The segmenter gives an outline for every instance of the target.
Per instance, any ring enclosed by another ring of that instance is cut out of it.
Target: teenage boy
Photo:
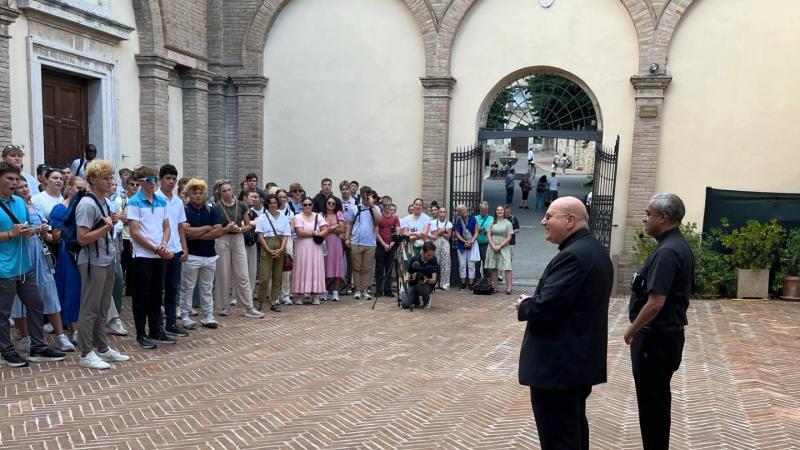
[[[167,205],[165,199],[155,195],[158,178],[155,169],[140,165],[134,171],[134,179],[138,181],[140,189],[127,203],[127,216],[133,249],[133,258],[128,278],[132,295],[133,310],[137,336],[137,344],[144,349],[154,349],[159,344],[175,344],[175,340],[166,335],[162,327],[162,315],[161,310],[164,268],[164,260],[172,259],[173,255],[167,250],[170,237],[170,224],[166,213]]]
[[[78,336],[78,346],[81,351],[79,366],[94,369],[110,369],[110,362],[123,362],[131,359],[108,346],[107,333],[107,318],[112,299],[115,280],[115,261],[117,249],[112,231],[118,219],[117,214],[110,211],[106,202],[106,196],[112,192],[114,183],[114,173],[112,165],[108,161],[94,159],[85,168],[86,179],[90,190],[79,202],[75,211],[78,244],[82,247],[76,260],[81,279],[81,295],[78,327],[81,331]]]
[[[332,180],[329,178],[325,178],[320,181],[321,188],[320,192],[314,197],[313,202],[314,206],[313,211],[317,213],[322,213],[326,207],[325,205],[328,198],[333,197],[336,202],[335,212],[343,211],[341,200],[333,195],[332,188]]]
[[[16,168],[19,172],[18,176],[23,177],[27,180],[30,189],[34,189],[39,186],[37,178],[23,171],[24,163],[23,164],[24,153],[21,148],[15,145],[8,145],[3,148],[2,155],[3,161]]]
[[[190,179],[184,190],[188,193],[189,201],[185,208],[186,221],[182,226],[187,242],[188,252],[188,258],[183,265],[181,283],[181,321],[184,328],[193,329],[196,323],[190,319],[195,286],[199,285],[200,302],[204,315],[201,323],[203,327],[212,328],[218,328],[213,315],[213,282],[216,270],[216,264],[218,257],[215,251],[215,240],[223,235],[222,220],[216,209],[207,206],[207,186],[204,181],[197,179]]]
[[[185,206],[181,197],[174,193],[178,180],[178,173],[176,167],[170,164],[164,164],[159,171],[160,188],[156,195],[164,200],[166,204],[166,215],[169,221],[170,231],[167,251],[174,256],[165,261],[164,282],[164,305],[165,325],[164,330],[167,335],[182,337],[187,337],[188,333],[181,325],[176,323],[180,290],[182,264],[188,257],[187,243],[183,230],[182,224],[186,222]]]
[[[258,176],[254,173],[248,173],[245,177],[244,184],[244,188],[249,191],[254,191],[258,193],[261,198],[261,203],[265,200],[267,196],[267,192],[264,190],[258,187]]]
[[[367,300],[372,298],[367,290],[372,283],[372,271],[374,266],[378,224],[380,220],[380,214],[377,208],[372,205],[372,191],[366,185],[362,190],[361,204],[349,214],[352,218],[347,218],[349,225],[346,234],[345,245],[350,248],[353,282],[355,288],[354,299],[363,299]]]
[[[48,348],[42,337],[43,304],[38,290],[36,276],[28,255],[27,239],[40,229],[28,226],[29,219],[27,206],[21,198],[14,195],[20,171],[17,167],[6,162],[0,162],[0,354],[0,365],[4,364],[13,367],[23,367],[28,365],[28,361],[19,356],[11,342],[9,318],[14,299],[17,295],[27,310],[26,319],[28,331],[31,340],[30,361],[38,362],[49,361],[59,361],[65,358],[64,353],[54,351]]]

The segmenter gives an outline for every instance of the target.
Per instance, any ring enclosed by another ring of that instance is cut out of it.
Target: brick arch
[[[157,0],[144,0],[133,2],[134,11],[139,44],[139,53],[143,55],[154,55],[163,53],[165,43],[161,1]]]
[[[257,7],[244,33],[242,48],[242,64],[245,71],[249,73],[263,73],[263,53],[268,36],[275,21],[282,10],[291,0],[261,0]],[[437,30],[437,20],[427,0],[403,0],[414,17],[422,36],[426,55],[426,67],[428,67],[428,61],[435,51]]]

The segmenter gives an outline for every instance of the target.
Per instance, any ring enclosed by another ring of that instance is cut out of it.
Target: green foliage
[[[800,275],[800,228],[795,228],[790,230],[786,234],[778,255],[779,263],[779,269],[776,273],[771,288],[778,293],[782,289],[785,276],[796,276]]]
[[[688,242],[695,257],[695,286],[697,294],[701,296],[717,296],[721,291],[727,294],[732,294],[735,289],[735,273],[734,268],[725,256],[714,248],[719,244],[722,234],[718,229],[705,235],[698,230],[697,223],[691,222],[681,225],[681,232]],[[642,230],[637,230],[634,240],[634,248],[638,255],[640,263],[643,263],[654,250],[657,244],[656,240],[648,235]]]
[[[642,265],[645,261],[654,250],[657,244],[656,240],[645,233],[645,231],[640,229],[636,231],[634,238],[634,251],[638,254],[639,262]]]
[[[796,276],[800,275],[800,228],[794,228],[789,231],[781,248],[779,256],[780,263],[782,267],[786,271],[786,275],[792,276]]]
[[[732,252],[728,257],[733,267],[755,270],[763,270],[770,269],[776,261],[778,252],[783,236],[784,228],[774,219],[766,223],[750,219],[744,227],[732,230],[728,233],[721,233],[721,244]],[[729,223],[726,218],[722,218],[722,228],[727,231],[730,227]]]

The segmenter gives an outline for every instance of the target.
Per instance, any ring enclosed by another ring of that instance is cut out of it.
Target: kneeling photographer
[[[435,256],[436,248],[434,243],[430,241],[426,241],[422,247],[422,252],[410,260],[407,271],[408,275],[408,289],[405,297],[402,302],[402,308],[407,309],[414,307],[422,306],[426,309],[430,309],[430,295],[437,281],[439,269],[438,262]]]

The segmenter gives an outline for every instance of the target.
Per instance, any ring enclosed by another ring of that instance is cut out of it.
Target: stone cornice
[[[182,86],[185,89],[197,89],[207,91],[210,83],[214,77],[215,74],[210,72],[198,69],[190,69],[181,72]]]
[[[672,78],[671,76],[663,75],[633,75],[630,80],[634,87],[638,90],[654,90],[658,89],[665,90],[671,82]]]
[[[169,81],[169,72],[175,67],[176,63],[163,57],[155,55],[136,55],[135,57],[139,71],[139,78],[157,78]]]
[[[421,77],[420,80],[424,88],[429,89],[452,89],[456,83],[456,79],[452,77]]]
[[[13,23],[20,14],[20,12],[15,9],[0,5],[0,37],[6,38],[10,38],[8,30],[10,24]]]
[[[99,11],[93,11],[88,3],[85,7],[74,1],[64,0],[19,0],[18,7],[32,17],[38,17],[41,21],[68,26],[82,33],[107,43],[115,44],[122,40],[127,40],[129,36],[135,29],[112,19],[104,15]]]
[[[264,89],[267,85],[269,80],[266,76],[254,75],[252,76],[234,76],[230,78],[237,89],[237,96],[264,96]]]

